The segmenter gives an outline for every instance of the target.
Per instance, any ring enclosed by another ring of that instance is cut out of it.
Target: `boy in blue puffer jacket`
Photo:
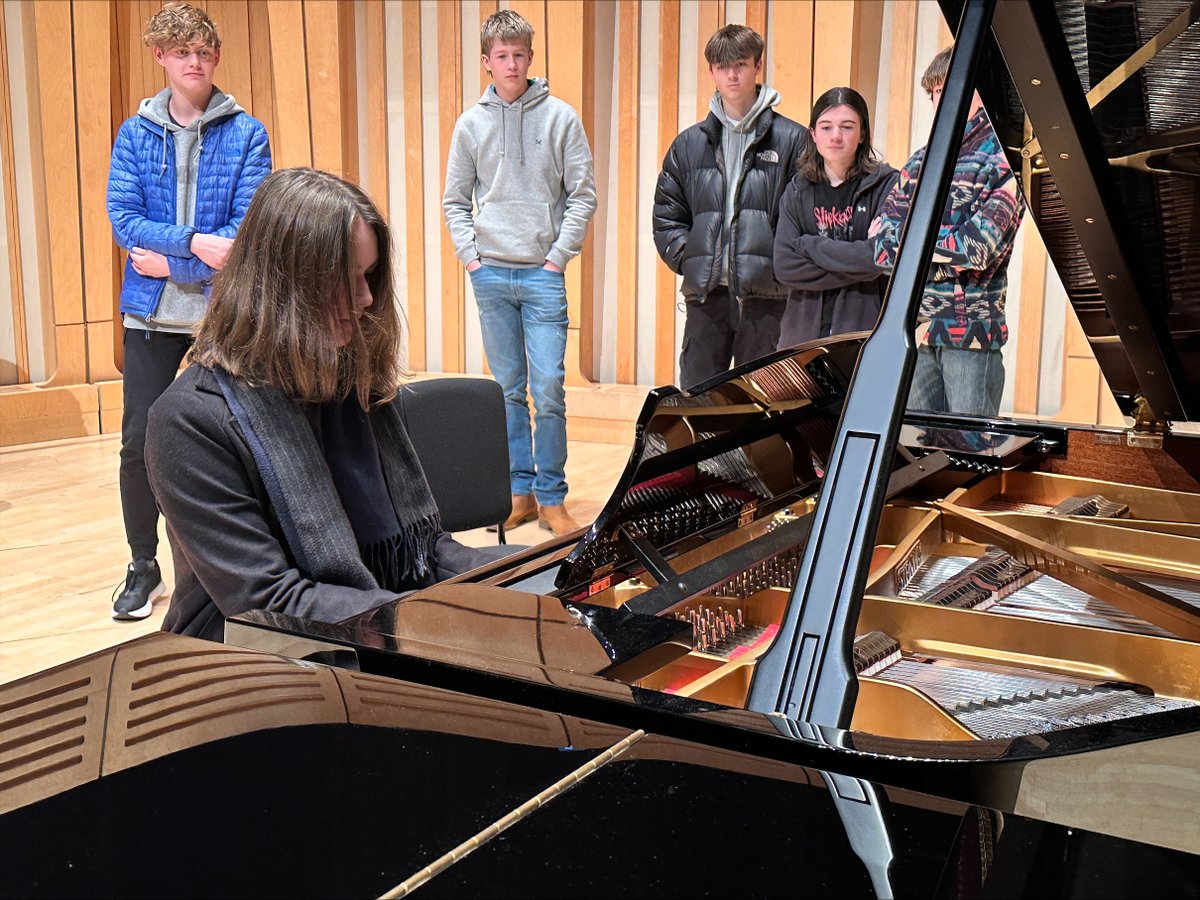
[[[169,3],[148,21],[142,38],[166,73],[169,86],[140,104],[137,114],[123,123],[113,147],[106,203],[116,242],[129,251],[120,300],[124,329],[123,411],[120,486],[123,517],[132,560],[112,610],[114,619],[141,619],[150,615],[153,599],[165,592],[156,558],[158,513],[143,459],[148,409],[173,379],[192,341],[192,330],[207,308],[211,277],[220,269],[255,190],[272,168],[266,128],[212,84],[222,45],[215,25],[203,10],[181,3]]]

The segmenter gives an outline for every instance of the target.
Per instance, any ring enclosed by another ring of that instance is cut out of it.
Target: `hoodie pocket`
[[[512,263],[543,264],[556,236],[550,203],[519,200],[494,200],[486,203],[479,210],[475,220],[476,246],[481,257]]]

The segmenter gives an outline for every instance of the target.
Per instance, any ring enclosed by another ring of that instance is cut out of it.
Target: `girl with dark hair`
[[[872,150],[869,114],[863,96],[849,87],[836,87],[822,94],[813,106],[809,128],[810,138],[797,161],[797,171],[782,196],[774,247],[775,278],[790,289],[780,327],[779,350],[823,337],[873,328],[879,315],[887,277],[875,266],[873,243],[867,240],[870,226],[898,178],[897,171],[880,160]]]
[[[334,623],[391,601],[399,594],[485,563],[491,556],[459,544],[442,531],[438,512],[394,401],[402,369],[402,323],[393,290],[390,234],[379,213],[361,189],[328,173],[288,168],[266,178],[254,196],[225,265],[214,281],[211,305],[197,332],[191,364],[150,410],[146,458],[151,484],[166,521],[174,554],[176,585],[163,629],[220,641],[225,618],[252,608]]]

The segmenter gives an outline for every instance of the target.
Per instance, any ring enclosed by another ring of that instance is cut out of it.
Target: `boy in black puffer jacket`
[[[763,38],[746,26],[730,25],[715,32],[704,50],[716,88],[706,120],[680,133],[665,156],[655,192],[653,225],[656,247],[665,264],[683,277],[682,290],[687,306],[680,360],[680,384],[689,388],[729,368],[775,350],[787,289],[774,278],[773,247],[780,199],[807,138],[801,125],[771,110],[781,98],[775,89],[755,83],[762,65]]]

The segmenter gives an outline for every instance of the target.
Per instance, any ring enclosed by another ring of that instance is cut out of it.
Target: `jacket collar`
[[[706,136],[710,144],[719,143],[724,129],[724,125],[717,116],[710,111],[706,117],[699,125],[700,129]],[[759,115],[752,138],[751,146],[758,144],[769,130],[775,114],[772,109],[766,109]]]

